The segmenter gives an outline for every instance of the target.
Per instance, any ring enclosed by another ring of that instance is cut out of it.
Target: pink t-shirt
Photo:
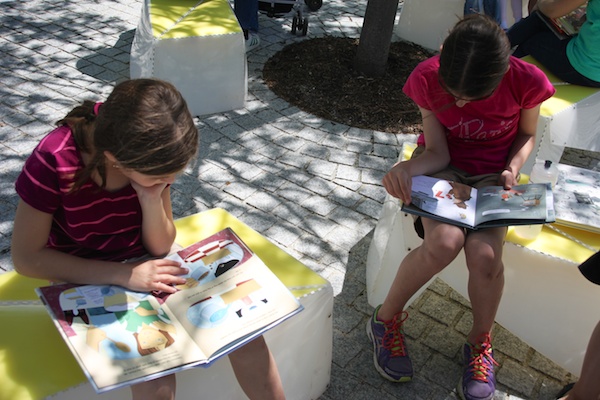
[[[554,94],[555,89],[542,71],[535,66],[514,57],[510,57],[510,68],[491,97],[483,100],[470,102],[462,107],[454,105],[455,99],[441,87],[438,80],[439,56],[435,56],[417,65],[402,90],[421,107],[434,112],[442,125],[446,127],[446,134],[452,165],[474,175],[499,172],[505,167],[510,149],[517,134],[521,109],[533,108]],[[420,135],[419,144],[425,143]]]
[[[148,254],[143,246],[141,236],[142,213],[137,194],[130,184],[117,192],[110,192],[102,189],[91,180],[74,193],[68,193],[75,180],[75,174],[84,166],[70,129],[66,126],[62,126],[49,133],[38,145],[26,162],[15,184],[16,191],[24,202],[38,210],[53,215],[53,221],[47,247],[84,258],[119,261]]]

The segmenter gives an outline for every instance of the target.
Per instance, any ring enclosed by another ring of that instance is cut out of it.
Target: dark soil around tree
[[[417,64],[431,56],[431,52],[416,45],[405,42],[392,42],[390,49],[386,74],[377,78],[368,78],[356,72],[352,67],[358,44],[358,39],[328,37],[310,39],[287,46],[267,61],[263,70],[263,78],[270,89],[279,96],[302,110],[323,118],[350,126],[392,133],[418,133],[421,129],[421,118],[416,104],[401,91],[408,76]]]

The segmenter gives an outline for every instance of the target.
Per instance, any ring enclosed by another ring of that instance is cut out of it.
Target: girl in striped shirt
[[[172,84],[155,79],[135,79],[118,84],[103,104],[85,101],[71,111],[57,123],[57,128],[44,137],[27,160],[14,186],[20,198],[15,218],[11,252],[15,270],[23,275],[58,282],[117,285],[136,291],[159,291],[174,293],[177,285],[186,283],[181,276],[187,272],[178,262],[160,258],[169,253],[176,235],[171,206],[170,186],[197,153],[199,138],[197,129],[184,99]],[[250,398],[283,398],[283,390],[273,359],[262,337],[229,355],[240,384]],[[175,376],[171,375],[132,386],[133,399],[173,399],[175,395]]]

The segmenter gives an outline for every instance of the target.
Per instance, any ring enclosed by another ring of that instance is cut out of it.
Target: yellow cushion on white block
[[[287,399],[308,400],[320,397],[329,383],[332,357],[332,334],[333,290],[329,282],[224,210],[212,209],[176,221],[178,243],[185,246],[230,226],[300,300],[305,310],[266,333],[265,337],[278,365]],[[21,277],[14,272],[0,274],[0,326],[12,328],[0,330],[0,373],[3,378],[0,387],[0,400],[38,400],[46,398],[65,400],[97,399],[116,400],[129,400],[131,395],[128,387],[97,395],[87,381],[41,304],[33,304],[33,289],[48,282]],[[222,358],[209,368],[195,368],[177,374],[177,399],[197,399],[200,392],[202,398],[221,400],[245,398],[237,382],[227,358]]]
[[[180,90],[194,116],[235,109],[244,107],[247,90],[247,74],[244,36],[233,11],[227,0],[144,0],[141,17],[132,44],[130,66],[130,78],[147,78],[152,77],[170,81]]]
[[[556,92],[551,98],[542,103],[536,134],[536,150],[532,154],[521,171],[530,172],[536,158],[540,160],[550,160],[554,162],[559,162],[565,147],[594,151],[600,151],[600,97],[600,89],[568,84],[563,82],[531,56],[527,56],[522,59],[538,66],[555,86]]]

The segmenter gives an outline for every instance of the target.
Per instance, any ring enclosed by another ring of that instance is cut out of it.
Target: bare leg
[[[132,396],[133,400],[175,400],[176,384],[176,379],[175,374],[166,376],[131,386]]]
[[[494,228],[481,231],[477,231],[469,233],[466,240],[465,249],[466,260],[469,271],[468,292],[471,303],[473,315],[473,326],[466,340],[472,344],[476,344],[479,337],[483,334],[491,332],[502,294],[504,283],[502,256],[503,244],[506,228]]]
[[[285,396],[277,367],[273,357],[269,350],[263,337],[262,336],[247,344],[230,354],[229,358],[239,384],[246,395],[252,400],[284,400]]]
[[[423,218],[423,226],[426,233],[422,245],[409,253],[402,261],[388,294],[378,313],[378,317],[382,320],[391,320],[393,316],[403,311],[409,299],[436,274],[448,265],[457,255],[463,247],[465,239],[464,231],[458,227]]]
[[[600,321],[595,328],[590,339],[585,355],[580,378],[571,391],[562,399],[569,400],[600,400],[600,381],[598,378],[600,371]]]

